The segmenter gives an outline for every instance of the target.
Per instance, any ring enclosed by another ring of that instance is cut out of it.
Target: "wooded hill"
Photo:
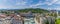
[[[20,12],[26,12],[31,11],[33,13],[43,13],[48,12],[50,11],[38,8],[32,9],[34,8],[30,8],[26,9],[17,10]]]

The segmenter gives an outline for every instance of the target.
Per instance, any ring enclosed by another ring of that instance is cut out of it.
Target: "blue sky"
[[[48,9],[53,10],[60,10],[60,0],[0,0],[0,9],[19,9],[32,8],[38,8],[47,9],[50,10]]]

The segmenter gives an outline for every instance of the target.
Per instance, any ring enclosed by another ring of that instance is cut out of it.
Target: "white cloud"
[[[7,2],[7,1],[7,0],[6,0],[2,1],[5,2],[4,4],[1,4],[0,5],[0,9],[8,9],[6,8],[11,9],[15,9],[22,8],[20,9],[25,8],[29,7],[25,5],[27,4],[25,3],[28,3],[22,0],[20,1],[22,2],[18,1],[20,2],[16,1],[16,3],[14,3],[14,5],[9,4],[11,5],[7,4],[6,3],[5,5],[6,1],[8,4],[9,2]],[[9,0],[8,1],[11,1],[10,2],[10,3],[13,2],[15,1]]]
[[[54,8],[49,8],[46,10],[60,10],[60,7],[56,7]]]
[[[43,3],[42,4],[40,0],[37,4],[30,5],[30,7],[37,7],[41,5],[45,5],[46,3],[45,2]]]
[[[7,2],[9,0],[3,0],[3,2]]]
[[[35,8],[40,6],[41,5],[45,5],[45,4],[49,6],[55,4],[60,4],[60,1],[58,0],[47,0],[44,2],[43,3],[40,1],[36,4],[27,5],[27,3],[30,3],[26,1],[29,1],[27,0],[17,0],[15,4],[16,5],[8,5],[10,4],[7,5],[3,4],[6,2],[8,1],[6,0],[4,0],[2,1],[5,2],[2,4],[0,4],[0,8],[26,8],[31,7],[35,7]],[[14,1],[12,0],[7,0],[10,1],[10,3],[14,3]],[[32,2],[34,1],[30,0],[30,2]]]
[[[56,7],[58,8],[55,8],[55,10],[60,10],[60,7]]]
[[[48,5],[52,5],[58,1],[60,0],[51,0],[50,3],[49,0],[45,0],[47,1],[49,2],[47,2],[45,3]]]
[[[17,2],[16,5],[26,5],[27,2]]]
[[[42,4],[40,0],[39,3],[36,3],[40,5],[45,5],[45,4],[49,5],[53,5],[53,4],[58,2],[59,1],[60,2],[59,0],[47,0],[44,2]]]
[[[49,0],[46,0],[46,1],[42,3],[41,1],[36,4],[30,5],[30,7],[36,7],[34,8],[38,7],[37,8],[42,5],[46,5],[45,4],[49,6],[55,4],[60,4],[60,1],[58,0],[51,0],[49,3]],[[51,8],[46,8],[49,10],[60,10],[60,7],[49,7]]]
[[[60,4],[60,1],[58,1],[54,4]]]

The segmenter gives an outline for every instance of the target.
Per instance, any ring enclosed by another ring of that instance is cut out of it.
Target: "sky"
[[[60,10],[60,0],[0,0],[0,9],[19,9],[32,8],[40,8],[50,10]]]

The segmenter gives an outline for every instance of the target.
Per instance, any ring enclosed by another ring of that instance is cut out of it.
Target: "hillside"
[[[26,9],[17,10],[20,12],[25,12],[32,11],[32,13],[41,13],[48,12],[50,11],[38,8],[34,9],[33,8],[30,8]]]

